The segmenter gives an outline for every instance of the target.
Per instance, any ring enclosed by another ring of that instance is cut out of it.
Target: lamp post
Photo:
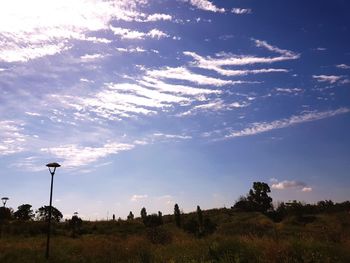
[[[56,169],[57,168],[61,166],[57,163],[50,163],[46,165],[48,168],[51,175],[51,179],[50,198],[49,210],[48,225],[47,236],[46,255],[46,259],[50,258],[49,257],[50,238],[51,221],[52,207],[52,198],[53,184],[53,180]]]
[[[7,197],[3,197],[1,198],[3,205],[4,208],[6,206],[6,202],[10,199]]]

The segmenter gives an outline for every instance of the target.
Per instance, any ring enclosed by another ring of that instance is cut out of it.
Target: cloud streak
[[[80,146],[76,144],[62,145],[62,146],[47,148],[41,148],[41,151],[52,155],[62,160],[62,165],[66,168],[76,168],[81,166],[85,166],[107,156],[112,154],[116,154],[123,151],[127,151],[133,149],[135,145],[131,144],[113,142],[109,142],[100,147],[92,147]]]
[[[303,123],[308,122],[319,120],[335,116],[341,114],[349,113],[350,109],[346,108],[338,108],[340,109],[321,112],[312,112],[300,115],[295,115],[289,118],[279,120],[270,122],[262,122],[254,123],[252,126],[239,131],[233,131],[229,134],[224,137],[228,138],[233,138],[238,137],[249,136],[258,134],[274,130],[288,127]]]

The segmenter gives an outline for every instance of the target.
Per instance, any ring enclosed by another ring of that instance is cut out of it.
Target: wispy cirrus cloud
[[[277,47],[273,46],[269,44],[265,41],[258,40],[254,40],[257,47],[263,47],[273,52],[280,54],[280,56],[270,57],[260,57],[239,55],[239,56],[223,52],[216,54],[216,57],[208,56],[204,57],[194,52],[187,51],[183,52],[184,55],[192,57],[195,61],[190,65],[205,69],[213,70],[222,75],[227,76],[242,76],[250,74],[257,74],[279,72],[288,72],[288,69],[278,68],[267,68],[245,69],[227,69],[228,66],[239,66],[259,64],[269,64],[283,61],[299,59],[300,55],[288,50],[281,49]]]
[[[117,51],[125,53],[141,53],[146,52],[146,50],[142,48],[137,46],[138,47],[132,48],[116,48]]]
[[[176,116],[184,116],[193,115],[202,112],[207,112],[226,111],[241,108],[247,107],[249,104],[245,102],[238,102],[226,103],[221,99],[216,99],[209,102],[202,104],[197,105],[193,107],[189,110],[179,114]]]
[[[174,139],[183,139],[181,140],[191,139],[192,137],[192,136],[181,134],[172,134],[158,133],[154,133],[153,136],[157,138]]]
[[[224,13],[225,11],[225,9],[224,8],[220,8],[214,5],[211,1],[207,0],[181,0],[187,2],[188,2],[193,6],[201,10],[215,12]]]
[[[127,151],[133,149],[135,146],[132,144],[114,142],[110,142],[105,144],[100,147],[94,147],[80,146],[76,144],[62,145],[62,146],[47,148],[41,148],[41,151],[52,155],[62,160],[62,165],[67,168],[74,168],[87,165],[107,156],[112,154],[116,154],[123,151]]]
[[[129,29],[125,28],[117,27],[110,26],[110,28],[114,34],[115,35],[119,36],[123,39],[138,39],[140,40],[145,38],[146,37],[152,38],[155,39],[160,39],[165,37],[169,37],[169,35],[160,30],[156,29],[153,29],[148,32],[147,33]]]
[[[107,55],[96,53],[94,54],[86,54],[80,57],[82,63],[83,62],[89,62],[96,61],[96,60],[104,58]]]
[[[336,83],[337,82],[343,78],[343,76],[329,75],[314,75],[312,76],[316,81],[321,82],[326,82],[332,84]]]
[[[191,72],[187,68],[183,67],[178,67],[174,68],[170,67],[166,67],[162,69],[152,70],[148,70],[145,75],[158,79],[158,78],[165,79],[171,79],[184,80],[195,83],[201,85],[212,85],[217,87],[232,84],[230,85],[235,84],[242,83],[242,81],[236,81],[219,79],[219,78],[210,77],[203,75]]]
[[[335,66],[338,68],[343,69],[350,69],[350,65],[344,64],[339,64]]]
[[[7,120],[3,120],[1,121],[0,122],[0,155],[7,155],[17,153],[24,151],[24,145],[27,140],[27,135],[23,134],[23,127],[14,121]]]
[[[252,13],[252,9],[248,8],[234,8],[230,11],[233,13],[239,15],[250,14]]]
[[[224,137],[229,138],[247,136],[254,135],[266,132],[277,129],[285,128],[291,126],[307,122],[309,122],[331,117],[341,114],[350,113],[350,108],[340,108],[336,110],[325,111],[321,112],[312,112],[300,115],[295,115],[289,118],[287,118],[270,122],[262,122],[254,123],[249,127],[242,130],[229,132],[229,134]]]
[[[0,2],[0,61],[11,62],[24,62],[46,56],[58,54],[70,49],[72,46],[72,40],[77,40],[90,42],[96,44],[108,44],[113,41],[96,35],[99,31],[108,29],[112,21],[124,21],[153,22],[163,20],[169,21],[173,18],[170,15],[158,13],[152,14],[146,14],[136,10],[148,2],[141,0],[100,1],[90,0],[77,0],[73,2],[68,0],[54,1],[36,0],[28,2],[24,2],[19,0]],[[134,39],[147,37],[160,39],[169,36],[160,30],[154,29],[146,33],[132,30],[117,28],[113,32],[120,34],[122,38]]]

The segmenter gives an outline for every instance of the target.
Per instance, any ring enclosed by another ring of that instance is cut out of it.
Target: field
[[[154,227],[145,227],[141,219],[113,221],[83,222],[74,239],[68,223],[59,223],[54,226],[51,244],[50,262],[311,262],[350,262],[350,214],[346,212],[324,213],[305,217],[288,216],[282,221],[277,223],[261,213],[253,212],[236,212],[231,209],[214,209],[202,212],[205,218],[210,218],[216,225],[216,230],[211,234],[200,236],[187,232],[176,226],[172,216],[163,216],[164,225]],[[46,262],[44,255],[46,242],[45,222],[17,222],[13,221],[3,226],[3,234],[0,240],[0,263]],[[182,215],[183,223],[195,217],[195,213]]]

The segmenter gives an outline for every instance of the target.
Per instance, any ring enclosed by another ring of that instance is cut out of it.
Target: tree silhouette
[[[253,206],[255,211],[266,212],[273,208],[272,203],[272,198],[268,196],[268,192],[269,194],[271,192],[270,188],[267,183],[261,182],[255,182],[253,183],[253,187],[254,188],[250,189],[247,199]]]
[[[33,219],[35,215],[34,214],[33,210],[31,208],[33,207],[29,204],[24,204],[20,206],[19,206],[17,211],[15,213],[14,211],[14,216],[17,220],[28,221]]]
[[[141,210],[140,215],[141,215],[141,219],[144,220],[145,220],[145,219],[147,216],[147,212],[145,207],[144,206]]]
[[[72,230],[72,237],[75,238],[79,232],[82,225],[82,219],[78,217],[78,213],[76,211],[72,217],[70,221],[69,219],[69,225]]]
[[[127,215],[127,220],[133,220],[134,219],[134,215],[131,210],[128,216]]]
[[[174,214],[175,222],[177,227],[181,227],[181,215],[180,210],[178,204],[175,204],[174,209]]]
[[[203,224],[203,214],[201,209],[199,205],[197,205],[197,211],[198,227],[198,234],[201,235],[202,235],[203,231],[204,231]]]
[[[40,207],[36,212],[37,219],[41,221],[48,221],[49,215],[49,206],[42,206],[44,207]],[[52,206],[51,219],[52,220],[55,222],[59,222],[63,217],[62,213],[56,208]]]

